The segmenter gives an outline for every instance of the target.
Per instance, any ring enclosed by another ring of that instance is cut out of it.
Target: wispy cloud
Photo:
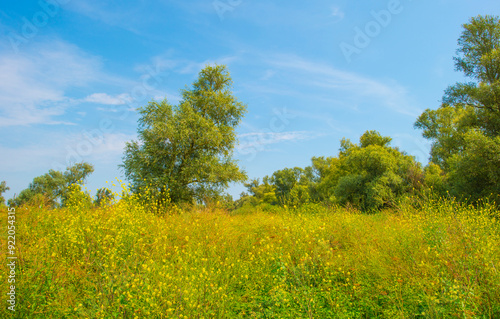
[[[117,132],[103,133],[95,136],[84,130],[83,132],[70,134],[64,133],[49,133],[42,139],[28,145],[16,146],[4,146],[0,145],[0,154],[9,154],[9,156],[0,156],[0,167],[7,172],[22,172],[28,169],[34,170],[45,171],[52,169],[58,170],[80,161],[86,161],[92,163],[117,163],[122,153],[126,142],[136,138],[136,134],[128,134]]]
[[[268,69],[268,71],[267,69],[261,79],[263,81],[267,81],[273,77],[276,73],[275,71]]]
[[[113,6],[109,3],[98,1],[89,0],[87,1],[72,1],[68,3],[67,8],[72,11],[76,12],[91,19],[113,26],[118,27],[136,34],[140,35],[141,33],[137,27],[145,23],[144,19],[139,18],[138,10],[141,10],[141,4],[134,2],[134,5],[130,5],[130,2],[125,2],[118,6]]]
[[[113,96],[109,95],[105,93],[95,93],[86,97],[83,101],[92,103],[108,105],[121,105],[126,104],[126,103],[131,101],[131,98],[129,94],[125,93]]]
[[[233,55],[226,56],[222,56],[216,59],[208,59],[201,61],[195,61],[182,58],[173,58],[174,53],[171,51],[167,51],[165,54],[157,55],[151,58],[152,64],[159,68],[166,70],[166,72],[174,72],[180,74],[196,74],[207,65],[220,64],[229,65],[238,59],[238,57]],[[148,70],[146,65],[139,65],[135,68],[142,72],[147,72]]]
[[[236,150],[242,153],[248,153],[248,151],[263,151],[267,145],[276,144],[286,142],[295,142],[303,140],[307,140],[315,138],[319,136],[319,134],[315,132],[305,131],[290,131],[288,132],[254,132],[241,134],[238,136],[239,140],[239,144],[237,145]]]
[[[100,57],[88,54],[76,46],[57,39],[43,39],[39,42],[35,43],[19,54],[15,54],[9,50],[0,51],[0,127],[17,126],[24,126],[36,124],[73,124],[71,119],[64,116],[69,107],[73,107],[83,102],[111,106],[130,105],[131,110],[153,98],[159,100],[168,95],[170,101],[177,101],[181,98],[176,93],[169,94],[165,89],[169,73],[197,72],[205,62],[199,63],[183,59],[168,59],[163,56],[157,56],[152,58],[149,64],[139,64],[130,68],[140,74],[137,78],[128,78],[114,75],[106,72]],[[69,92],[77,87],[89,92],[97,84],[102,91],[89,94],[83,98],[76,98]],[[111,94],[105,91],[111,87],[113,91],[120,90],[125,93]],[[102,110],[113,111],[112,109],[97,108]],[[222,61],[228,61],[232,58],[228,57]]]
[[[16,54],[5,52],[0,55],[0,106],[0,126],[8,126],[38,124],[60,124],[66,122],[54,119],[58,116],[64,114],[66,107],[72,103],[72,99],[66,96],[65,92],[68,88],[82,86],[103,77],[99,72],[101,63],[98,58],[87,55],[76,47],[60,41],[53,41],[44,45],[36,45],[28,52]]]
[[[314,62],[294,55],[278,54],[267,59],[267,63],[275,67],[286,71],[290,79],[297,81],[303,81],[304,78],[308,79],[303,85],[311,87],[328,89],[332,92],[338,92],[341,94],[349,94],[350,98],[359,99],[360,97],[368,101],[375,100],[384,107],[403,114],[409,115],[414,117],[421,113],[421,109],[415,106],[406,88],[391,80],[377,80],[356,73],[343,71],[336,68],[328,64]]]

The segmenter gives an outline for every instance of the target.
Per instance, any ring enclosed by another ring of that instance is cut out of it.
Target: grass
[[[495,209],[486,203],[477,208],[448,201],[430,201],[418,210],[410,206],[369,215],[343,209],[327,209],[313,204],[295,210],[284,209],[272,213],[259,211],[233,215],[218,209],[170,214],[160,216],[147,213],[144,208],[133,201],[122,201],[112,206],[90,209],[77,205],[64,209],[49,210],[44,208],[26,207],[17,209],[17,246],[19,261],[16,285],[17,303],[15,318],[326,318],[500,318],[500,229]],[[5,261],[0,269],[1,296],[6,296],[7,282]],[[7,213],[1,213],[2,234],[6,233]],[[8,318],[10,313],[4,305],[0,311],[0,317]],[[2,236],[2,249],[6,244],[6,236]],[[4,248],[1,259],[6,260]]]

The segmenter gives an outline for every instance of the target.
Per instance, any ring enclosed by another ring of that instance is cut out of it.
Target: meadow
[[[1,318],[316,318],[500,318],[500,229],[497,210],[494,205],[484,202],[475,207],[449,200],[431,199],[417,207],[403,203],[399,208],[366,215],[353,209],[331,208],[311,204],[292,209],[285,207],[268,211],[261,210],[230,212],[218,207],[185,210],[173,209],[162,214],[153,214],[137,201],[130,199],[94,209],[74,201],[68,208],[49,209],[39,205],[23,206],[16,210],[18,264],[16,284],[17,307],[14,315],[3,305],[0,311]],[[7,260],[5,255],[7,214],[2,212],[2,260]],[[5,261],[0,268],[2,296],[6,297],[7,269]]]

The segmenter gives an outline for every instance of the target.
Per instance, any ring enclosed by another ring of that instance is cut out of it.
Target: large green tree
[[[140,193],[146,188],[152,189],[157,200],[169,195],[172,202],[191,202],[195,200],[199,202],[218,196],[232,182],[246,181],[246,176],[231,155],[237,140],[235,129],[246,111],[246,107],[232,94],[232,80],[226,67],[222,65],[205,66],[191,88],[182,91],[182,99],[177,106],[171,105],[166,99],[160,102],[153,101],[138,110],[140,115],[137,141],[132,141],[126,144],[122,167],[128,180],[130,180],[133,192]]]
[[[436,110],[427,109],[416,121],[415,126],[423,130],[423,136],[429,139],[433,142],[431,150],[431,161],[439,166],[446,174],[446,186],[455,196],[466,197],[476,199],[489,194],[498,194],[498,172],[500,168],[499,154],[500,142],[500,18],[489,15],[473,17],[468,23],[463,25],[463,31],[458,41],[457,55],[454,59],[456,70],[463,72],[471,81],[463,83],[457,83],[447,88],[444,94],[441,107]]]
[[[74,184],[82,185],[87,177],[95,170],[91,164],[83,162],[84,163],[78,163],[68,167],[65,172],[50,170],[45,174],[34,178],[27,189],[21,191],[19,195],[9,201],[9,204],[13,206],[18,206],[28,202],[36,196],[42,195],[50,206],[55,207],[60,206],[64,206],[66,200],[68,196],[70,186]]]

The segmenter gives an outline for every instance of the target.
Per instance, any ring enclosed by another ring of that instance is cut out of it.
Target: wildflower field
[[[17,246],[19,261],[16,283],[17,303],[16,312],[12,315],[4,302],[0,312],[2,318],[318,318],[500,318],[500,230],[497,211],[487,203],[475,207],[444,200],[430,201],[418,209],[408,207],[371,214],[363,214],[352,210],[327,208],[317,205],[308,205],[295,209],[282,208],[271,212],[257,210],[240,214],[216,208],[152,214],[136,201],[121,200],[116,204],[94,209],[75,203],[67,208],[52,210],[37,206],[25,206],[17,209]],[[6,261],[0,270],[1,293],[4,298],[8,287]],[[2,212],[2,234],[6,234],[7,214]],[[2,235],[2,260],[6,260],[5,249],[7,237]]]

